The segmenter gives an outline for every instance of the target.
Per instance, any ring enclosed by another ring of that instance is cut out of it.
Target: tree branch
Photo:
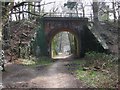
[[[20,3],[19,3],[12,7],[12,9],[14,9],[21,6],[25,5],[29,5],[24,3],[28,3],[26,2],[22,2]],[[56,3],[54,2],[49,2],[45,4],[38,5],[28,4],[32,6],[39,7],[45,5],[51,4],[52,3]]]
[[[54,2],[49,2],[44,4],[38,5],[36,5],[30,4],[29,5],[37,7],[42,7],[40,6],[47,5],[52,3],[56,3]],[[28,4],[24,4],[27,5],[28,5]]]
[[[28,2],[23,2],[19,3],[12,7],[12,9],[16,9],[14,8],[18,7],[22,6],[26,3]]]
[[[9,14],[12,14],[23,13],[23,12],[31,14],[36,16],[40,16],[42,15],[37,14],[27,11],[22,11],[18,12],[13,12]],[[49,13],[46,13],[43,15],[44,16]]]

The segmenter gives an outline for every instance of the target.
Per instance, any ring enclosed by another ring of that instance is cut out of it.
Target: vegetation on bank
[[[118,58],[112,55],[108,55],[104,53],[88,52],[87,54],[86,52],[86,57],[82,60],[76,60],[71,63],[76,65],[76,69],[74,70],[73,71],[79,80],[80,80],[87,86],[95,88],[116,88],[118,84]],[[71,68],[70,66],[69,68]]]
[[[32,66],[41,65],[48,65],[52,63],[54,61],[50,58],[48,57],[41,57],[39,58],[31,58],[30,60],[28,59],[19,59],[19,64],[20,64],[28,66]]]

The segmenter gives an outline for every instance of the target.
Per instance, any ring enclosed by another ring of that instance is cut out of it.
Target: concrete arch
[[[38,36],[37,38],[39,42],[35,42],[35,44],[39,45],[41,50],[41,54],[45,56],[51,56],[50,54],[51,41],[54,36],[58,33],[64,31],[66,31],[72,33],[75,37],[77,41],[77,56],[80,57],[84,57],[85,53],[85,52],[92,51],[98,51],[96,52],[100,51],[102,52],[106,50],[103,45],[105,45],[105,43],[95,36],[94,30],[89,30],[88,25],[88,20],[87,18],[71,17],[45,17],[40,20],[41,28],[38,33],[39,38]]]
[[[77,44],[76,48],[78,48],[75,50],[78,50],[74,52],[76,52],[75,56],[78,57],[80,57],[80,48],[81,42],[78,31],[76,30],[75,30],[68,28],[56,28],[54,29],[53,29],[48,33],[47,38],[48,46],[49,50],[49,54],[51,57],[51,43],[53,39],[55,36],[56,35],[61,32],[65,32],[65,31],[70,33],[74,35],[76,40],[76,46]]]

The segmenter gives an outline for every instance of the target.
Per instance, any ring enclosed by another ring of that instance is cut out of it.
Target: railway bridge
[[[40,25],[37,30],[36,37],[36,45],[40,47],[41,55],[46,56],[51,56],[51,43],[54,36],[60,32],[65,31],[72,33],[75,37],[75,48],[76,46],[75,55],[77,57],[83,57],[85,54],[85,52],[90,51],[94,51],[103,52],[107,50],[108,49],[105,42],[103,41],[101,37],[98,36],[100,35],[93,31],[92,30],[88,25],[89,23],[87,18],[73,17],[45,17],[38,19],[40,24]],[[36,47],[35,49],[37,49]]]

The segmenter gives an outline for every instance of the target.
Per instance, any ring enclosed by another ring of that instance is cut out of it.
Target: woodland
[[[120,83],[118,75],[120,43],[119,44],[120,36],[120,0],[112,0],[108,1],[104,0],[93,0],[88,2],[83,0],[67,0],[63,3],[54,0],[50,2],[46,2],[43,0],[35,1],[31,2],[26,0],[11,0],[11,2],[0,1],[0,44],[1,48],[0,53],[0,65],[2,81],[0,85],[0,88],[7,89],[5,88],[13,89],[22,88],[22,90],[26,88],[28,89],[31,88],[107,88],[118,89]],[[38,27],[43,27],[40,24],[40,19],[46,17],[68,17],[75,18],[77,17],[88,18],[88,27],[92,28],[95,33],[96,38],[102,37],[100,44],[106,43],[108,49],[108,53],[103,53],[94,51],[90,51],[86,52],[84,58],[74,58],[74,51],[76,50],[75,45],[75,37],[72,33],[65,31],[66,32],[61,32],[55,35],[51,43],[51,51],[52,55],[49,57],[41,55],[41,51],[38,47],[34,45],[36,40]],[[62,59],[67,56],[69,58]],[[36,47],[36,49],[33,48]]]

